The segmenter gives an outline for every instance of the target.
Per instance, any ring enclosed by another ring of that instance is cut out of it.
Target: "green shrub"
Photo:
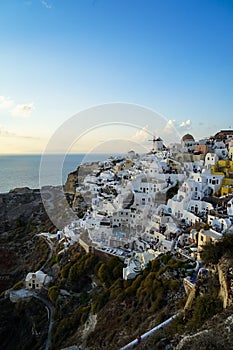
[[[233,245],[233,235],[231,234],[225,234],[222,239],[214,244],[212,243],[207,244],[203,246],[203,250],[201,252],[201,258],[204,264],[212,263],[213,264],[217,264],[221,257],[225,255],[229,257],[232,257]]]
[[[88,307],[82,307],[81,310],[81,314],[82,314],[81,318],[80,322],[81,320],[81,324],[84,324],[86,321],[89,315],[90,310],[90,306],[86,306]]]
[[[188,323],[188,327],[192,329],[196,329],[200,327],[203,323],[205,321],[216,314],[222,310],[222,301],[214,296],[210,294],[206,294],[203,296],[198,296],[195,301],[192,316]]]
[[[161,256],[161,261],[164,262],[162,263],[166,265],[171,258],[171,255],[169,254],[165,254]]]
[[[49,288],[48,293],[49,298],[53,304],[55,304],[57,300],[60,293],[60,291],[58,287],[57,286],[53,286]]]
[[[91,309],[93,314],[97,312],[102,308],[105,306],[109,299],[109,291],[107,290],[103,290],[105,291],[102,291],[94,301],[92,304],[92,308]]]
[[[81,309],[80,307],[75,310],[70,318],[70,327],[75,329],[79,327],[82,315]]]
[[[69,262],[68,264],[64,265],[63,269],[62,267],[60,274],[61,273],[62,278],[66,278],[64,279],[68,278],[70,267],[73,265]]]
[[[168,288],[172,291],[174,292],[178,290],[180,286],[180,282],[177,280],[173,280],[172,278],[169,282]]]

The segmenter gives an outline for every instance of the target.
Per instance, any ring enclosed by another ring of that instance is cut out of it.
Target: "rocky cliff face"
[[[22,278],[24,278],[26,273],[37,267],[38,263],[47,255],[48,248],[46,243],[40,238],[36,234],[47,229],[51,231],[55,228],[48,217],[42,202],[39,190],[32,190],[28,188],[22,188],[13,190],[5,194],[0,194],[0,292],[11,287]]]
[[[48,323],[47,312],[44,306],[38,301],[34,299],[29,302],[23,302],[16,304],[11,303],[8,299],[0,299],[0,306],[1,310],[0,317],[0,335],[1,343],[0,348],[5,350],[20,349],[29,349],[40,350],[44,349],[44,345],[47,334],[47,327]]]
[[[220,295],[223,301],[223,307],[226,308],[233,305],[233,271],[232,264],[233,262],[231,258],[231,260],[222,258],[217,267],[218,268],[218,272],[220,287]]]
[[[182,307],[184,293],[181,281],[177,281],[177,274],[168,278],[163,265],[161,271],[156,263],[151,271],[146,271],[135,281],[124,281],[118,276],[116,268],[106,269],[107,259],[103,264],[104,268],[100,269],[102,262],[93,261],[93,270],[88,271],[92,278],[96,272],[95,281],[99,282],[91,289],[85,286],[80,295],[61,295],[58,300],[55,320],[56,324],[53,330],[53,339],[59,346],[54,345],[53,349],[58,349],[64,345],[85,344],[85,349],[117,349],[136,336],[138,331],[144,332],[162,321]],[[38,232],[56,230],[45,211],[39,191],[25,188],[14,190],[7,194],[0,194],[0,291],[12,287],[15,283],[24,278],[27,272],[35,270],[48,255],[48,248],[44,240],[37,236]],[[232,307],[228,302],[230,281],[224,277],[232,274],[232,263],[221,261],[218,270],[222,297],[227,308],[220,314],[215,316],[196,331],[188,332],[182,318],[176,327],[165,329],[141,345],[137,349],[175,349],[180,350],[193,349],[231,349],[233,324],[229,318],[233,312]],[[24,348],[42,349],[44,345],[43,339],[47,325],[47,314],[39,305],[29,304],[19,304],[14,307],[6,300],[0,300],[0,305],[2,316],[0,324],[0,338],[6,342],[1,344],[5,349]],[[62,255],[54,264],[54,270],[60,266],[60,270],[54,283],[61,288],[69,290],[71,283],[79,281],[84,274],[83,268],[90,267],[93,257],[88,255],[82,255],[78,246],[70,247],[69,254]],[[71,174],[67,181],[66,188],[72,192],[75,187],[75,193],[68,194],[78,208],[81,199],[76,191],[78,174]],[[53,202],[57,195],[57,189],[46,189],[52,211],[58,212],[58,208]],[[117,275],[109,288],[100,283],[99,277],[104,280],[104,272],[109,271],[109,276]],[[97,312],[98,316],[90,314],[89,323],[84,322],[90,310],[89,297],[92,303],[95,298],[95,309],[100,308]],[[90,331],[85,339],[81,339],[86,330]],[[83,327],[78,331],[79,324]],[[61,217],[62,225],[65,219]]]
[[[18,189],[15,189],[5,194],[0,194],[0,235],[8,231],[16,228],[20,226],[27,225],[31,221],[35,223],[39,224],[41,220],[41,216],[44,214],[43,210],[43,206],[39,190],[32,190],[28,188],[22,188]]]
[[[64,192],[68,194],[75,194],[76,190],[77,185],[78,187],[79,179],[79,170],[77,169],[76,171],[69,174],[68,175],[67,180],[64,186]]]
[[[85,164],[78,167],[76,171],[73,172],[68,175],[67,180],[63,188],[64,192],[68,194],[75,194],[76,190],[76,189],[83,181],[83,180],[87,175],[91,173],[99,167],[98,163],[91,163],[89,164]]]

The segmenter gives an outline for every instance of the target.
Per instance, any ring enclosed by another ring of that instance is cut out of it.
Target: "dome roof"
[[[185,134],[182,138],[181,140],[184,141],[188,140],[195,141],[194,137],[190,134]]]

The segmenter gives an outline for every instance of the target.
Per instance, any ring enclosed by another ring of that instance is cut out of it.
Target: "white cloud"
[[[14,103],[14,102],[11,98],[3,96],[0,96],[0,110],[9,109],[11,108]]]
[[[51,9],[52,8],[52,4],[50,4],[46,1],[45,0],[41,0],[41,4],[48,9]]]
[[[179,127],[182,128],[189,129],[191,126],[191,120],[187,119],[189,120],[184,121],[181,123],[180,123]]]
[[[0,96],[0,111],[3,110],[7,110],[13,116],[23,117],[25,118],[30,117],[31,113],[35,110],[33,102],[29,103],[22,104],[18,104],[16,105],[13,99],[9,97],[4,96]]]
[[[166,134],[173,134],[175,129],[176,129],[177,125],[177,124],[176,120],[168,120],[168,121],[165,126],[163,130],[163,133]]]
[[[13,116],[26,118],[31,116],[31,115],[35,108],[34,109],[34,105],[31,101],[31,103],[25,104],[19,104],[14,107],[11,111],[11,113]]]
[[[141,129],[137,130],[135,134],[131,137],[131,140],[135,142],[143,142],[147,140],[150,134],[148,130],[148,126],[147,125]]]
[[[168,120],[167,124],[166,125],[163,130],[163,133],[166,134],[172,134],[176,132],[180,132],[182,131],[189,130],[191,128],[191,124],[192,124],[190,119],[186,120],[187,121],[178,122],[178,121],[174,119],[172,120]]]

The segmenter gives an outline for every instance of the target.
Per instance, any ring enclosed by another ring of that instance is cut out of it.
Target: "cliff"
[[[84,178],[95,170],[99,169],[99,163],[97,163],[93,162],[93,163],[84,164],[78,167],[75,171],[68,174],[68,176],[63,188],[64,192],[68,194],[75,194],[76,190],[77,187],[82,183]]]
[[[184,319],[182,313],[186,300],[183,285],[185,263],[174,259],[169,255],[154,261],[134,280],[125,282],[122,278],[122,262],[116,259],[85,253],[78,243],[61,254],[62,244],[56,243],[48,267],[54,278],[52,287],[58,291],[57,298],[53,299],[54,312],[51,350],[60,349],[76,344],[84,349],[119,349],[140,334],[147,331],[181,310],[181,316],[168,327],[159,331],[140,345],[138,349],[205,349],[232,349],[233,323],[230,317],[233,311],[229,292],[231,285],[232,261],[226,257],[219,262],[218,268],[207,284],[206,290],[195,298],[190,308],[190,315]],[[0,194],[1,216],[0,241],[0,266],[1,290],[10,288],[17,282],[25,278],[27,272],[37,270],[47,258],[49,254],[48,247],[44,240],[36,235],[40,232],[56,230],[45,211],[39,191],[25,188],[14,190],[7,194]],[[42,349],[46,335],[46,311],[32,300],[28,305],[23,302],[12,305],[2,296],[0,300],[2,314],[0,332],[0,338],[4,340],[4,349],[16,348],[16,344],[22,350],[27,348]],[[71,182],[76,181],[74,176],[67,186],[71,189]],[[47,299],[51,294],[44,290]],[[76,206],[78,193],[75,193]],[[219,298],[219,294],[223,301],[223,306]],[[12,331],[11,324],[16,324]],[[42,336],[39,341],[39,332]]]
[[[48,248],[43,239],[39,238],[36,234],[42,231],[47,230],[53,231],[55,228],[48,217],[43,205],[41,198],[40,191],[27,188],[15,189],[5,194],[0,194],[0,292],[11,287],[22,278],[25,276],[25,273],[36,267],[46,256]]]
[[[220,286],[220,290],[219,294],[223,301],[223,303],[224,309],[233,305],[233,266],[232,268],[233,260],[231,259],[222,258],[218,264],[217,266],[219,279]]]
[[[26,187],[12,190],[8,193],[0,194],[0,234],[1,234],[12,229],[14,229],[23,224],[28,225],[29,222],[36,213],[41,212],[43,208],[41,200],[40,191],[38,190],[32,190]]]

